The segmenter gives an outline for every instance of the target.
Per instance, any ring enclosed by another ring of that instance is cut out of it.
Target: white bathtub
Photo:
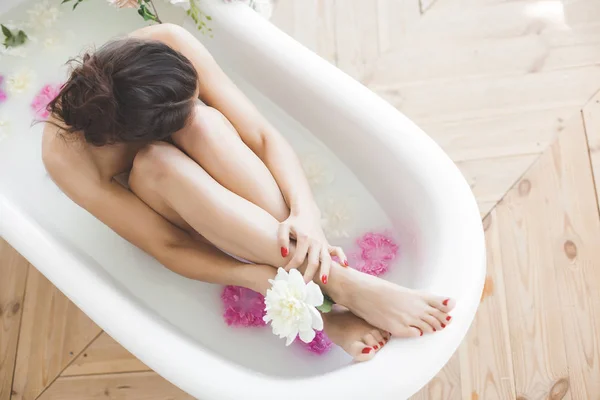
[[[225,327],[214,304],[220,288],[178,277],[132,246],[66,198],[49,179],[40,160],[40,125],[11,137],[0,144],[0,234],[104,330],[154,370],[191,395],[201,399],[403,399],[415,393],[441,369],[461,343],[476,313],[485,277],[485,244],[478,208],[469,187],[454,164],[434,142],[413,123],[379,97],[278,30],[243,5],[206,4],[206,10],[212,17],[214,40],[197,34],[225,69],[235,75],[241,87],[279,129],[307,129],[335,152],[380,204],[398,232],[403,232],[401,272],[392,275],[392,281],[454,297],[458,300],[452,324],[442,332],[412,340],[394,340],[369,363],[351,364],[340,351],[322,359],[302,356],[288,349],[272,335],[250,330],[240,331]],[[0,14],[20,1],[2,0]]]

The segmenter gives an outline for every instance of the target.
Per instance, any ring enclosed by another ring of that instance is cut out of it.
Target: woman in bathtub
[[[443,329],[452,320],[448,314],[454,306],[453,300],[405,288],[350,268],[342,250],[329,244],[321,229],[320,215],[298,160],[291,147],[226,76],[205,48],[187,31],[177,26],[165,24],[137,30],[130,37],[109,42],[94,53],[86,55],[74,69],[58,97],[49,106],[52,115],[45,127],[43,142],[43,161],[53,180],[73,200],[130,242],[144,250],[170,269],[189,278],[217,284],[243,286],[264,294],[276,274],[276,267],[298,268],[308,280],[313,279],[336,303],[348,309],[324,314],[324,330],[330,338],[358,361],[369,360],[386,343],[390,336],[413,337]],[[332,261],[331,255],[338,256],[342,264]]]

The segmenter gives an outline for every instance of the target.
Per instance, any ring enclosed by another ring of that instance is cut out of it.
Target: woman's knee
[[[182,155],[180,151],[173,145],[163,142],[156,142],[144,146],[135,156],[129,179],[129,183],[131,187],[141,184],[147,184],[151,183],[155,185],[161,183],[172,173],[176,158]]]

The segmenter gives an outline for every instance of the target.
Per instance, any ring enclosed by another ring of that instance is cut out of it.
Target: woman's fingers
[[[297,235],[296,240],[296,245],[295,254],[285,268],[286,271],[289,271],[294,268],[299,268],[305,260],[309,250],[310,241],[306,235]]]
[[[320,256],[321,262],[320,275],[321,273],[320,279],[323,284],[327,284],[329,276],[329,273],[331,265],[331,257],[326,246],[322,246],[321,249]]]
[[[344,252],[342,248],[338,247],[330,246],[329,249],[329,254],[333,256],[337,256],[340,260],[340,264],[346,267],[348,267],[349,266],[347,257]]]
[[[290,225],[285,222],[279,225],[278,234],[278,242],[280,246],[281,255],[284,259],[289,255],[290,235]]]
[[[310,282],[313,278],[316,272],[318,271],[319,263],[321,256],[321,247],[319,243],[314,243],[309,247],[308,256],[308,261],[306,269],[304,274],[304,278],[306,282]]]

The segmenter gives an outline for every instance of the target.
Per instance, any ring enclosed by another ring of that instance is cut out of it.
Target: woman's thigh
[[[219,248],[233,255],[252,261],[276,266],[283,263],[277,242],[278,221],[268,212],[221,185],[198,164],[175,146],[165,143],[155,143],[141,150],[135,158],[129,181],[130,189],[147,204],[157,212],[177,226],[193,234],[197,233]]]

